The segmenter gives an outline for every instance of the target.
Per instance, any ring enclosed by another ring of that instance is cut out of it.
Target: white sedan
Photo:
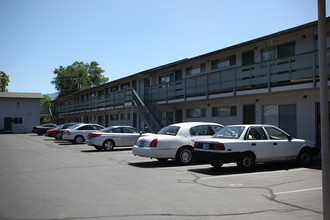
[[[103,149],[107,151],[113,150],[114,147],[133,146],[138,138],[141,136],[147,135],[151,135],[151,133],[144,133],[138,129],[130,126],[113,126],[106,128],[96,132],[89,133],[87,138],[86,140],[86,144],[87,144],[94,147],[98,150],[102,150]]]
[[[175,159],[182,164],[188,164],[192,162],[193,158],[193,145],[195,140],[202,138],[210,137],[225,126],[216,123],[202,122],[184,122],[186,123],[181,123],[170,125],[161,129],[156,136],[155,135],[140,137],[137,142],[133,147],[132,152],[134,154],[142,157],[155,158],[161,161],[165,161],[169,159]]]
[[[86,139],[89,133],[95,131],[99,130],[104,129],[104,127],[100,125],[96,124],[86,124],[82,123],[80,124],[76,124],[71,126],[66,129],[63,130],[63,134],[62,139],[65,140],[70,141],[74,143],[80,144],[84,142]]]
[[[268,125],[233,125],[231,126],[227,126],[221,130],[211,138],[207,139],[202,139],[195,142],[194,147],[194,157],[205,160],[211,163],[211,165],[217,168],[222,166],[225,163],[236,162],[239,168],[244,171],[252,169],[256,163],[261,163],[286,160],[298,160],[303,165],[311,164],[312,156],[318,155],[319,149],[314,142],[300,139],[296,139],[276,126]]]

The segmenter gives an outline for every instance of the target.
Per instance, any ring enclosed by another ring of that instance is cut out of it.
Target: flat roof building
[[[43,97],[41,93],[27,93],[5,92],[0,92],[0,132],[17,133],[28,133],[32,131],[33,126],[39,125],[40,121],[40,101]]]

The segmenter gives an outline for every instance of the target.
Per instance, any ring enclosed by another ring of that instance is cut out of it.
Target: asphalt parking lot
[[[133,156],[129,148],[118,148],[110,152],[98,151],[84,144],[76,145],[33,134],[0,134],[0,219],[34,220],[69,219],[144,219],[240,219],[301,219],[322,219],[322,173],[319,162],[314,162],[310,168],[302,168],[291,162],[262,165],[258,165],[253,172],[243,173],[238,170],[235,164],[229,164],[218,170],[214,169],[209,165],[198,162],[188,166],[179,166],[174,160],[163,164],[155,160]]]

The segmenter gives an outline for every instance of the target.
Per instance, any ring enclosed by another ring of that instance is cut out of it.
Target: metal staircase
[[[148,128],[147,130],[151,132],[156,133],[162,128],[160,120],[160,114],[157,112],[156,112],[155,108],[148,108],[148,107],[142,100],[135,90],[133,88],[133,95],[132,99],[133,101],[133,105],[135,109],[138,113],[141,118],[146,124]],[[159,115],[159,117],[156,116]]]

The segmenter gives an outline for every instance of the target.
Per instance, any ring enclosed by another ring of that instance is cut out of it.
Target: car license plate
[[[144,147],[146,141],[140,141],[138,146],[140,147]]]
[[[209,149],[209,144],[205,144],[204,142],[203,147],[203,149]]]

